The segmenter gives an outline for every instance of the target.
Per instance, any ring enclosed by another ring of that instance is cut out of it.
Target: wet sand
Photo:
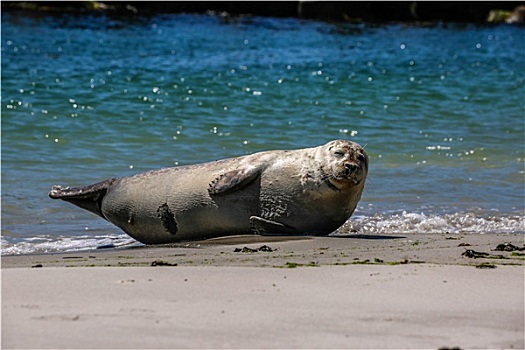
[[[349,348],[462,348],[524,348],[524,250],[505,251],[524,246],[524,234],[459,235],[455,234],[400,234],[384,236],[351,235],[344,237],[275,237],[243,236],[164,246],[147,246],[123,249],[103,249],[78,253],[45,254],[2,257],[2,348]]]

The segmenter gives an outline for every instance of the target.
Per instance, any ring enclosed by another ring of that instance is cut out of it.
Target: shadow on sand
[[[378,240],[385,240],[398,239],[402,239],[407,238],[406,236],[402,236],[382,235],[377,235],[357,234],[350,234],[342,235],[338,234],[340,235],[332,235],[328,237],[335,238],[346,238],[357,239]]]
[[[234,245],[245,244],[268,243],[309,240],[322,238],[327,239],[350,239],[373,240],[386,240],[403,239],[407,236],[379,235],[355,234],[344,234],[322,235],[289,235],[285,236],[281,235],[272,235],[266,234],[264,235],[241,235],[221,237],[202,240],[173,243],[159,245],[155,245],[155,247],[162,247],[195,248],[213,245]],[[152,247],[151,244],[139,247],[135,247],[133,248]]]

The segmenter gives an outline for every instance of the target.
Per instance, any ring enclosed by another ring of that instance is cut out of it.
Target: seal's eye
[[[335,151],[334,154],[335,156],[340,157],[342,157],[346,154],[342,151],[338,150],[339,151]]]
[[[366,161],[366,157],[362,154],[358,154],[357,156],[357,160],[363,163],[367,162]]]

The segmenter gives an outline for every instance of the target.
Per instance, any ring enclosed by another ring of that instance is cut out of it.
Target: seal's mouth
[[[338,179],[334,177],[335,178],[325,180],[325,184],[332,190],[336,192],[340,192],[343,188],[349,188],[357,186],[362,182],[362,179],[353,178],[349,179]]]
[[[348,169],[343,170],[334,172],[330,175],[325,177],[325,181],[324,181],[329,188],[336,192],[340,192],[342,188],[347,188],[357,186],[363,182],[364,178],[364,173],[362,168],[357,168],[359,169],[353,171]]]
[[[343,184],[341,183],[345,183],[348,187],[348,184],[355,186],[359,185],[363,180],[362,177],[354,176],[347,176],[343,177],[335,176],[333,178],[334,181]]]
[[[359,184],[364,178],[364,173],[363,168],[361,165],[349,162],[348,162],[333,171],[333,178],[338,181],[351,183],[355,185]]]

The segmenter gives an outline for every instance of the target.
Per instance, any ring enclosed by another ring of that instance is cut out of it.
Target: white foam
[[[35,253],[70,252],[91,250],[103,247],[122,247],[122,246],[139,244],[138,242],[127,235],[124,234],[116,236],[86,236],[64,237],[58,237],[57,239],[38,237],[32,237],[13,244],[10,243],[2,236],[2,246],[1,255],[15,255]]]
[[[525,216],[501,216],[479,217],[472,213],[459,213],[438,215],[421,213],[411,213],[403,212],[400,214],[395,214],[388,216],[378,214],[371,216],[356,216],[345,223],[336,233],[343,234],[350,232],[364,234],[387,234],[410,233],[476,233],[480,234],[489,233],[525,233]]]

